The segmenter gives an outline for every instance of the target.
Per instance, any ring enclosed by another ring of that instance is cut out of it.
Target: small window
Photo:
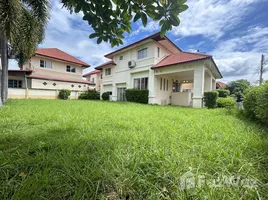
[[[50,61],[44,60],[40,60],[40,66],[41,68],[45,68],[52,69],[52,62]]]
[[[142,59],[147,57],[147,48],[145,48],[140,50],[139,49],[137,59]]]
[[[167,78],[166,89],[168,92],[168,80]]]
[[[160,58],[160,47],[158,47],[157,50],[157,57]]]
[[[134,79],[134,88],[137,89],[148,89],[148,77],[144,77],[146,78],[138,78]]]
[[[8,87],[11,88],[22,88],[22,81],[20,80],[8,80]]]
[[[118,59],[123,60],[123,56],[119,56],[121,57]]]
[[[94,78],[92,78],[92,83],[94,83]]]
[[[66,67],[66,71],[69,72],[76,73],[76,68],[72,66],[67,65]]]
[[[165,86],[166,82],[166,79],[164,79],[164,83],[163,90],[166,90],[166,84]]]
[[[162,90],[162,77],[160,80],[160,90]]]
[[[105,71],[105,76],[111,75],[111,68],[106,68]]]

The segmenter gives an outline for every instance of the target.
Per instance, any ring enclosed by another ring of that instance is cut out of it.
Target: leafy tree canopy
[[[122,38],[124,38],[123,34],[126,32],[130,33],[131,29],[131,19],[135,22],[140,19],[145,27],[146,26],[149,18],[155,21],[159,21],[159,25],[161,28],[161,36],[165,35],[166,31],[172,30],[172,26],[179,26],[180,20],[178,14],[184,11],[189,7],[184,3],[188,0],[62,0],[63,5],[71,12],[76,12],[74,13],[82,12],[84,16],[83,20],[87,21],[90,26],[94,29],[94,33],[93,33],[88,37],[93,38],[98,38],[97,41],[98,44],[103,41],[107,42],[108,40],[112,46],[123,44]]]
[[[239,92],[244,93],[246,89],[247,89],[251,87],[251,83],[248,80],[244,79],[239,79],[241,80],[232,81],[228,83],[227,90],[228,88],[230,90],[230,94],[235,94]]]

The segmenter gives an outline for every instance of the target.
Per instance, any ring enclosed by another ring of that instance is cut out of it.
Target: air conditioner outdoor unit
[[[130,68],[134,68],[136,65],[135,61],[133,60],[128,62],[128,67]]]

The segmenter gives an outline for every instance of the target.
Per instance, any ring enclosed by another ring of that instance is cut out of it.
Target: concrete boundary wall
[[[13,99],[58,99],[59,90],[45,89],[35,89],[17,88],[8,88],[8,98]],[[78,99],[79,94],[80,94],[84,91],[71,91],[70,99]]]

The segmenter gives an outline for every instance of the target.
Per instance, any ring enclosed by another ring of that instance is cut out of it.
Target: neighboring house
[[[101,70],[96,70],[92,71],[82,76],[86,78],[86,80],[87,80],[95,84],[95,89],[98,91],[100,91],[100,84],[101,74]]]
[[[19,96],[24,96],[18,94],[18,90],[16,91],[12,91],[11,88],[25,88],[35,90],[53,90],[68,89],[74,91],[83,91],[93,87],[94,83],[83,79],[82,75],[83,69],[90,66],[90,65],[60,50],[56,48],[43,48],[36,51],[36,52],[26,64],[22,66],[20,70],[9,70],[9,76],[8,87],[10,88],[9,97],[19,98]]]
[[[125,95],[125,90],[129,88],[144,89],[149,89],[149,103],[165,105],[170,104],[175,105],[199,107],[203,107],[203,97],[204,91],[210,91],[216,89],[216,79],[222,76],[211,55],[202,54],[198,53],[184,52],[165,36],[162,39],[159,32],[108,54],[104,56],[111,60],[95,68],[97,70],[101,70],[100,81],[100,93],[109,92],[111,101],[122,101],[126,100]]]
[[[226,88],[228,85],[222,82],[218,81],[216,82],[216,86],[217,90],[219,88]]]
[[[60,50],[56,48],[46,48],[42,49],[38,49],[28,62],[19,70],[9,70],[9,88],[17,88],[24,87],[36,89],[65,89],[76,90],[81,91],[86,89],[90,86],[94,85],[92,82],[82,79],[82,73],[83,69],[90,66],[90,65]]]

